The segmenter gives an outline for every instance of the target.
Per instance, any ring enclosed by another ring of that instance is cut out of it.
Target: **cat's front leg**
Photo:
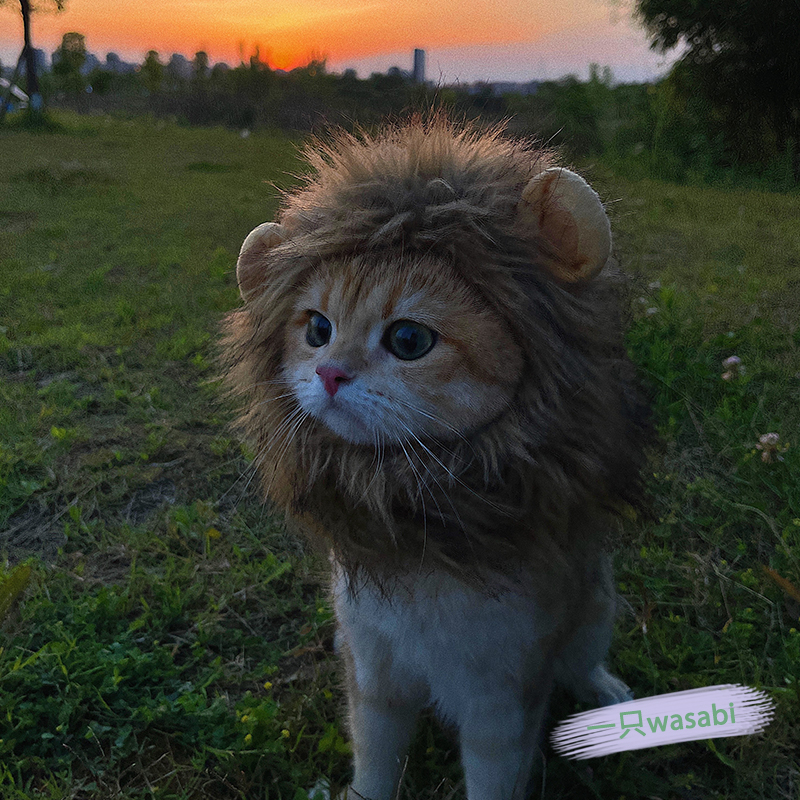
[[[348,800],[393,800],[399,796],[399,787],[406,755],[418,714],[424,704],[421,697],[393,681],[388,652],[384,651],[384,657],[371,663],[359,662],[345,642],[340,645],[347,669],[347,690],[351,735],[354,757],[354,778],[347,796]]]
[[[461,751],[468,800],[525,800],[529,794],[531,778],[539,751],[540,732],[552,685],[552,680],[544,679],[524,699],[515,692],[496,692],[472,700],[459,724]]]
[[[409,704],[393,707],[384,699],[356,696],[349,698],[352,742],[354,753],[354,777],[347,800],[365,799],[370,800],[395,800],[399,795],[400,783],[403,771],[403,764],[417,718],[418,708]]]
[[[335,646],[345,666],[351,740],[354,754],[354,777],[346,800],[396,800],[406,755],[419,711],[429,702],[430,692],[427,683],[409,661],[406,643],[412,639],[402,625],[407,609],[403,595],[396,595],[391,599],[368,581],[354,589],[333,555],[332,598],[338,624]]]

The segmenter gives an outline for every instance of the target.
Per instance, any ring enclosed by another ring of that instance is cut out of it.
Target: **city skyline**
[[[439,84],[556,79],[570,73],[586,78],[591,62],[610,67],[617,81],[645,81],[666,73],[675,56],[664,57],[650,50],[645,33],[633,23],[624,3],[617,5],[608,0],[565,0],[556,10],[537,0],[515,0],[498,10],[487,0],[460,0],[460,25],[443,25],[442,9],[454,8],[455,0],[444,0],[424,6],[416,0],[389,14],[384,0],[347,0],[334,6],[329,0],[312,0],[301,3],[283,2],[280,13],[270,13],[270,5],[249,0],[231,0],[223,6],[211,0],[179,0],[152,13],[153,6],[143,0],[131,0],[126,6],[126,17],[121,19],[110,0],[69,0],[64,13],[35,13],[33,20],[33,45],[52,54],[66,31],[80,31],[86,38],[87,49],[103,61],[107,52],[117,53],[125,60],[140,63],[149,49],[157,50],[164,61],[174,52],[190,57],[199,50],[207,52],[213,62],[238,63],[258,49],[262,57],[275,68],[291,69],[315,58],[325,58],[332,72],[354,69],[362,78],[395,66],[411,72],[415,47],[426,50],[426,76]],[[16,61],[21,45],[21,22],[13,4],[6,4],[0,12],[0,59],[6,67]],[[387,14],[406,24],[402,27],[388,25]],[[491,16],[491,29],[480,22]],[[350,29],[358,22],[359,36]],[[342,27],[342,18],[352,24]],[[246,26],[248,17],[256,21]]]

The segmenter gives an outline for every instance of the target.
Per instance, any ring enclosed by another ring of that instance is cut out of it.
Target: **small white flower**
[[[723,360],[722,365],[726,371],[722,374],[722,379],[728,381],[732,380],[745,374],[745,368],[738,356],[733,355]]]
[[[651,316],[657,313],[659,309],[656,307],[651,307],[647,309],[646,310],[646,315]]]
[[[761,458],[764,463],[772,463],[776,460],[781,461],[785,460],[781,454],[789,449],[788,443],[783,444],[779,444],[780,438],[779,434],[774,432],[763,434],[759,437],[759,442],[756,446],[756,449],[762,451]]]

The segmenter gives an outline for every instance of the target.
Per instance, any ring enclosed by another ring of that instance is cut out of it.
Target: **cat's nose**
[[[321,365],[316,368],[316,372],[320,377],[323,382],[326,391],[332,398],[336,393],[340,385],[351,380],[353,376],[344,370],[337,366],[329,365]]]

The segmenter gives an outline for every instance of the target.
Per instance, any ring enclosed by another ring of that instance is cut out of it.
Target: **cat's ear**
[[[269,222],[260,225],[250,232],[242,245],[237,262],[237,279],[242,299],[247,301],[255,290],[263,283],[264,257],[268,251],[286,240],[286,231],[280,224]]]
[[[532,235],[545,240],[554,258],[545,258],[547,267],[560,279],[572,285],[586,281],[600,272],[609,258],[612,242],[610,224],[598,195],[583,178],[570,170],[555,167],[547,169],[531,179],[524,189],[518,207],[519,221]]]

